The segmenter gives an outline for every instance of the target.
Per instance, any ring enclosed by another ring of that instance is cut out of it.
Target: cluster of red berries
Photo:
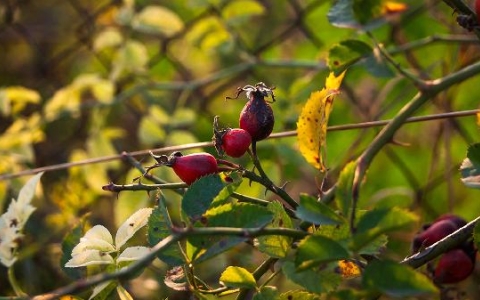
[[[213,139],[216,150],[222,157],[225,153],[230,157],[240,157],[246,153],[251,145],[254,154],[255,152],[255,143],[260,140],[267,138],[272,132],[274,124],[274,117],[272,109],[265,99],[269,94],[274,102],[273,88],[269,88],[263,83],[258,83],[254,86],[248,85],[242,88],[238,88],[235,100],[242,92],[246,92],[248,100],[240,114],[239,123],[240,128],[229,129],[218,129],[218,116],[214,120],[214,135]],[[223,169],[219,165],[227,162],[216,159],[213,155],[205,152],[183,155],[179,152],[174,152],[170,156],[162,155],[158,156],[151,153],[152,156],[158,163],[147,170],[162,165],[171,167],[180,179],[189,185],[201,177],[207,175],[217,173]]]
[[[436,283],[441,284],[450,284],[459,282],[467,278],[473,272],[476,258],[476,250],[473,241],[471,240],[465,242],[460,246],[441,255],[433,271],[433,278]],[[466,221],[458,216],[447,214],[438,218],[431,224],[424,226],[422,231],[415,236],[412,245],[412,249],[414,253],[437,242],[465,225]]]

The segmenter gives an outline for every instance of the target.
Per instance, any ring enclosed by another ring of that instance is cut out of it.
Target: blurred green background
[[[276,102],[272,104],[276,120],[274,132],[295,130],[298,114],[311,92],[321,89],[329,72],[327,66],[328,50],[344,39],[359,39],[374,47],[373,43],[363,31],[331,26],[327,17],[333,2],[313,0],[245,0],[107,1],[79,0],[57,1],[6,0],[0,4],[0,175],[13,174],[24,170],[135,151],[211,140],[213,116],[219,115],[221,125],[238,127],[238,115],[247,99],[225,100],[225,96],[234,96],[237,87],[262,81],[275,88]],[[398,206],[411,209],[426,223],[445,212],[455,212],[469,221],[480,214],[479,192],[465,188],[459,180],[458,166],[464,158],[468,145],[479,140],[475,117],[406,124],[396,135],[395,140],[403,145],[386,146],[372,164],[360,195],[361,207]],[[115,160],[105,163],[89,164],[48,172],[42,177],[43,191],[34,204],[38,208],[27,225],[23,260],[17,264],[18,274],[25,274],[25,289],[33,294],[47,291],[71,281],[60,269],[58,260],[62,238],[87,212],[90,224],[102,224],[113,230],[134,211],[152,203],[146,193],[124,192],[117,196],[100,189],[107,182],[128,183],[141,174],[127,162]],[[393,14],[372,30],[373,36],[386,47],[400,65],[422,79],[435,79],[450,74],[479,59],[479,44],[475,37],[457,25],[451,9],[440,1],[401,1],[409,6],[402,14]],[[394,72],[378,75],[363,59],[350,67],[342,84],[342,93],[336,100],[329,124],[337,125],[392,118],[416,93],[416,85]],[[297,149],[295,137],[264,140],[258,144],[258,152],[266,172],[277,185],[288,182],[286,189],[297,200],[299,193],[319,194],[321,175],[304,161]],[[380,128],[330,132],[328,136],[327,187],[335,182],[342,167],[367,147]],[[480,79],[476,77],[441,93],[419,111],[418,115],[476,109],[480,98]],[[207,278],[235,260],[246,266],[256,266],[261,260],[243,248],[219,257],[224,262],[206,266],[203,272]],[[0,205],[4,210],[28,176],[0,180]],[[149,292],[159,293],[158,300],[169,293],[162,285],[163,265],[149,269],[154,276],[142,279]],[[410,235],[399,235],[391,239],[389,256],[401,260],[408,252]],[[255,197],[264,197],[264,188],[246,183],[237,191]],[[0,266],[0,295],[10,295],[5,269]],[[179,181],[170,170],[161,168],[152,172],[169,181]],[[174,215],[178,212],[180,196],[166,192]],[[187,153],[202,151],[214,153],[214,148],[183,150]],[[146,166],[154,163],[147,156],[137,158]],[[234,161],[251,166],[246,157]]]

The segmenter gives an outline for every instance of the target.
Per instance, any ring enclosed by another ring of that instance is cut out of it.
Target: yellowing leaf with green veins
[[[297,123],[297,134],[299,145],[299,150],[307,161],[322,172],[326,170],[325,163],[325,155],[327,126],[329,117],[333,107],[333,102],[336,95],[339,94],[339,88],[345,73],[344,71],[337,78],[332,72],[327,79],[325,87],[320,91],[313,92],[307,101],[303,108]]]

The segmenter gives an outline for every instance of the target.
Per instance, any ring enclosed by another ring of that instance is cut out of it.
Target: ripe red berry
[[[244,91],[245,91],[249,100],[243,108],[240,114],[239,122],[240,128],[246,130],[250,135],[253,142],[265,139],[271,134],[274,126],[274,115],[271,106],[266,102],[265,97],[271,95],[273,102],[275,99],[271,88],[268,88],[262,81],[254,86],[248,85],[242,88],[239,88],[235,99]],[[227,99],[231,99],[229,96]]]
[[[440,258],[435,269],[434,276],[434,281],[441,284],[450,284],[459,282],[465,279],[473,272],[474,266],[474,262],[463,250],[459,249],[453,249],[443,254]]]
[[[437,242],[458,229],[459,227],[457,224],[447,219],[445,219],[434,223],[423,231],[418,234],[414,239],[412,244],[412,248],[413,252],[417,252],[423,247],[427,247]]]
[[[228,156],[235,157],[241,157],[247,151],[250,146],[252,139],[250,135],[247,131],[243,129],[235,128],[228,131],[223,135],[221,145],[223,149]]]
[[[168,157],[164,155],[158,156],[153,156],[157,161],[159,165],[164,165],[172,167],[177,176],[188,185],[192,184],[196,180],[203,176],[216,173],[219,171],[217,161],[215,157],[208,153],[196,153],[183,156],[180,152],[174,152]]]
[[[467,223],[464,219],[455,215],[451,214],[444,214],[437,218],[433,223],[436,223],[442,220],[448,220],[456,224],[458,228],[457,229],[462,227],[466,225]]]

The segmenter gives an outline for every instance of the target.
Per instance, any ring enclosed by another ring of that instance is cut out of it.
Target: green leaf
[[[166,8],[161,6],[151,5],[143,8],[134,18],[132,22],[132,25],[135,30],[147,33],[156,34],[161,34],[168,37],[172,36],[180,32],[184,27],[183,21],[179,18],[177,14]]]
[[[254,295],[253,300],[275,300],[279,299],[278,291],[276,287],[274,286],[265,286],[261,287],[259,292]]]
[[[314,271],[313,269],[309,269],[301,272],[297,270],[294,263],[290,261],[286,261],[282,266],[282,270],[286,277],[293,282],[303,287],[307,290],[314,293],[327,293],[332,291],[336,289],[341,282],[341,276],[337,274],[331,269],[327,269],[320,271]],[[297,298],[300,299],[305,299],[303,298]]]
[[[212,208],[226,204],[230,201],[230,196],[235,192],[242,182],[241,178],[240,180],[227,184],[218,194],[213,200],[211,204],[210,203],[210,208]]]
[[[467,150],[467,157],[471,162],[474,166],[480,166],[480,143],[476,143],[469,146]]]
[[[372,291],[383,293],[393,297],[412,297],[437,293],[439,292],[436,287],[428,277],[418,272],[407,266],[391,261],[371,261],[363,272],[362,283],[364,287]]]
[[[279,298],[276,298],[276,300],[320,300],[323,298],[318,295],[311,293],[303,291],[295,290],[291,291],[289,291],[281,294]]]
[[[208,221],[208,227],[215,227],[220,226],[246,228],[260,228],[270,223],[273,217],[273,213],[263,206],[247,203],[230,203],[210,209],[204,214]]]
[[[329,68],[335,73],[336,77],[349,67],[357,62],[361,59],[366,57],[372,54],[372,49],[369,45],[364,42],[357,40],[345,40],[334,46],[329,50],[328,63]]]
[[[385,208],[375,209],[367,212],[360,218],[356,227],[357,231],[350,247],[352,251],[358,251],[383,234],[397,230],[408,229],[417,222],[418,218],[415,214],[399,208],[395,207],[393,208]]]
[[[361,24],[366,24],[381,16],[381,0],[353,0],[353,4],[352,6],[355,17]]]
[[[242,267],[230,266],[221,274],[219,281],[224,285],[231,288],[256,288],[256,282],[254,277],[252,273]]]
[[[191,219],[197,219],[201,217],[207,210],[210,206],[215,197],[219,194],[226,185],[221,179],[219,175],[215,174],[202,177],[198,180],[194,182],[186,192],[182,201],[182,209],[187,215]]]
[[[153,211],[148,221],[148,234],[147,238],[149,243],[152,247],[162,240],[167,237],[171,234],[170,228],[172,228],[172,222],[166,206],[165,199],[162,193],[160,197],[158,205]],[[183,257],[178,244],[176,245],[172,245],[157,255],[158,258],[166,263],[171,266],[176,266],[184,264]]]
[[[86,268],[66,268],[65,265],[72,257],[72,251],[75,246],[80,242],[80,239],[83,235],[83,224],[81,224],[73,228],[71,232],[67,234],[64,238],[62,242],[62,256],[60,262],[62,269],[70,278],[75,279],[80,279],[86,275]]]
[[[261,252],[273,257],[277,258],[281,258],[285,257],[290,249],[292,241],[292,238],[284,236],[271,235],[269,236],[262,236],[258,238],[258,248]],[[272,224],[267,227],[277,228],[281,227],[286,228],[293,228],[293,224],[291,219],[285,211],[282,205],[278,202],[270,202],[267,207],[274,215]]]
[[[302,194],[300,197],[300,202],[299,206],[296,211],[297,217],[307,222],[310,222],[317,225],[326,225],[339,224],[343,222],[343,219],[333,211],[333,210],[323,203],[318,201],[313,197],[308,195]]]
[[[349,213],[352,201],[352,189],[355,169],[356,167],[356,163],[352,161],[345,166],[340,173],[335,194],[335,199],[337,199],[338,206],[343,216],[349,216]]]
[[[365,66],[365,67],[369,73],[370,73],[376,77],[392,77],[396,74],[390,69],[389,65],[385,59],[381,54],[379,51],[373,51],[372,55],[367,56],[360,64]]]
[[[305,238],[299,243],[297,253],[295,258],[295,262],[298,271],[305,270],[324,263],[348,258],[350,253],[341,245],[335,241],[326,237],[318,235],[313,235]]]
[[[203,223],[209,227],[224,227],[247,228],[259,228],[264,226],[271,222],[273,215],[267,208],[249,203],[230,203],[208,210],[205,214]],[[247,237],[217,236],[203,236],[199,237],[192,237],[188,240],[193,247],[198,247],[194,251],[194,253],[190,253],[191,257],[198,263],[221,253],[248,239]],[[197,222],[196,226],[202,226],[202,223]],[[201,249],[207,249],[203,253]]]
[[[319,227],[315,234],[323,236],[331,239],[335,241],[345,248],[348,248],[352,240],[350,229],[348,224],[343,224],[339,225],[324,225]],[[380,235],[380,236],[371,241],[366,245],[359,250],[357,254],[362,254],[375,255],[379,254],[384,248],[387,242],[387,237],[384,235]],[[364,211],[359,211],[358,216],[359,218],[363,215]]]
[[[350,28],[357,29],[361,28],[360,23],[356,20],[353,9],[352,0],[339,0],[335,2],[335,3],[329,11],[327,15],[329,22],[334,26],[342,28]]]

